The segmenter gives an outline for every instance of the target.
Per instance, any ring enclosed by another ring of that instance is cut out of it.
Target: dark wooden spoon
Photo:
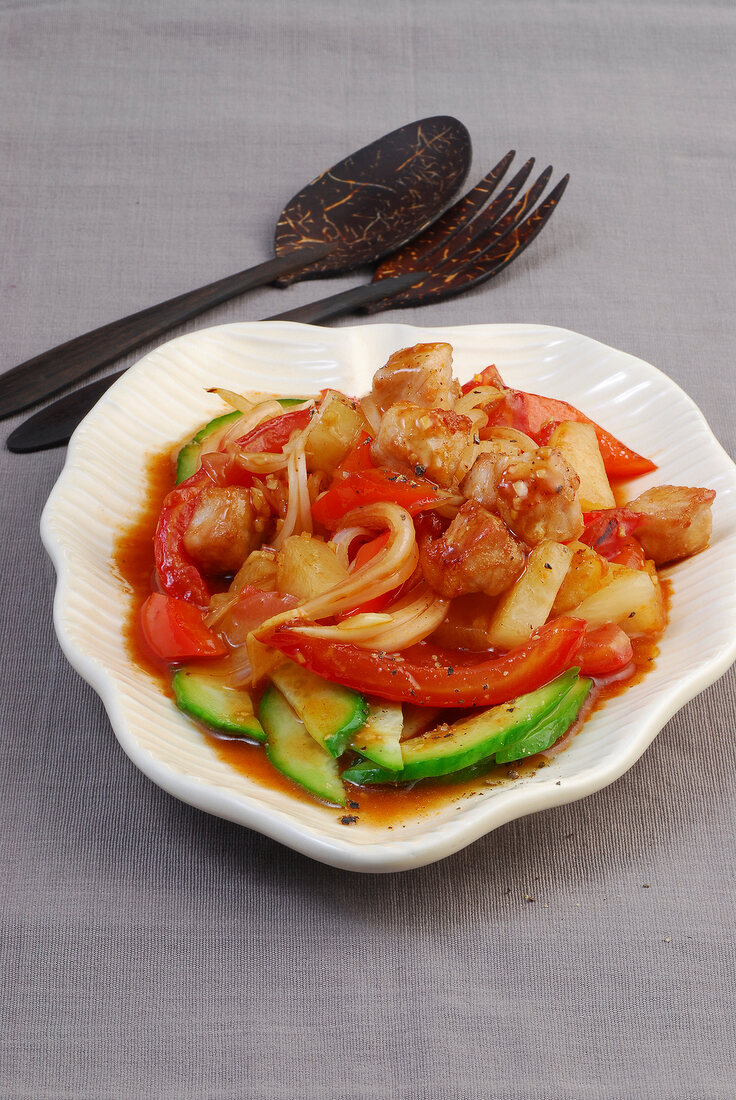
[[[409,241],[443,211],[466,176],[471,160],[471,142],[466,126],[451,116],[433,116],[401,127],[350,155],[314,180],[290,200],[278,220],[275,239],[275,259],[108,324],[21,363],[0,377],[0,417],[10,416],[38,402],[202,312],[252,288],[275,281],[283,283],[351,270],[378,260]]]

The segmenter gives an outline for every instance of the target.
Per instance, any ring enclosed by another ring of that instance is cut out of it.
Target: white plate
[[[101,696],[118,739],[134,763],[160,787],[194,806],[261,832],[313,858],[337,867],[366,872],[396,871],[424,865],[451,854],[509,820],[590,794],[613,781],[634,763],[672,714],[729,668],[736,654],[736,468],[717,442],[696,406],[670,379],[645,362],[569,331],[544,326],[484,325],[437,329],[379,324],[329,330],[292,323],[264,322],[223,325],[172,340],[145,357],[110,389],[74,434],[64,469],[42,516],[42,537],[59,575],[54,608],[57,635],[70,662]],[[339,812],[260,787],[219,760],[196,729],[127,656],[123,636],[131,597],[110,566],[115,537],[138,513],[144,500],[146,459],[186,436],[222,409],[221,401],[204,390],[211,386],[299,395],[332,385],[354,395],[367,391],[373,373],[395,350],[424,340],[452,343],[456,374],[462,380],[494,361],[508,384],[570,401],[660,465],[657,473],[637,482],[637,493],[657,482],[716,488],[713,537],[709,550],[675,567],[671,618],[654,671],[624,694],[607,702],[548,768],[422,818],[408,818],[403,829],[339,824]]]

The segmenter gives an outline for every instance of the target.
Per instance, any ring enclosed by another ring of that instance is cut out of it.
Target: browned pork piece
[[[658,486],[648,490],[626,506],[644,517],[634,534],[649,558],[659,565],[695,554],[707,546],[710,538],[712,527],[711,505],[716,493],[711,489],[674,486]]]
[[[465,498],[475,500],[489,511],[497,511],[497,489],[506,468],[512,460],[520,458],[525,452],[525,448],[517,443],[506,441],[502,447],[484,451],[475,460],[469,472],[460,484],[460,491]]]
[[[426,477],[446,489],[454,485],[466,474],[466,457],[472,447],[472,423],[467,417],[443,409],[427,409],[408,402],[400,402],[391,406],[382,417],[380,428],[371,448],[372,459],[377,465],[388,466],[403,472]]]
[[[540,447],[513,460],[507,465],[497,486],[496,497],[497,511],[514,534],[532,547],[546,540],[566,542],[579,537],[583,530],[582,510],[578,494],[579,478],[558,451],[548,447]]]
[[[222,487],[212,485],[202,490],[183,540],[185,549],[206,575],[223,575],[237,572],[250,553],[261,546],[270,524],[270,511],[259,493],[254,496],[250,489],[242,486]]]
[[[452,345],[445,343],[426,343],[403,349],[393,354],[384,366],[377,371],[373,380],[372,395],[379,412],[385,412],[391,405],[401,402],[410,402],[424,408],[451,409],[461,393],[460,385],[452,378]]]
[[[425,579],[438,594],[449,600],[465,594],[481,592],[490,596],[498,595],[512,584],[524,569],[524,555],[520,546],[500,519],[473,501],[465,501],[443,536],[424,541],[420,550],[420,566]]]

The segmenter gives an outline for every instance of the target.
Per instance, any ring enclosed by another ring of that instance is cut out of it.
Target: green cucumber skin
[[[205,438],[227,423],[234,421],[243,414],[236,409],[217,417],[210,421],[199,430],[188,443],[181,448],[177,457],[176,478],[177,485],[186,480],[196,472],[202,443]]]
[[[364,724],[351,738],[350,747],[373,763],[394,773],[400,771],[403,766],[403,756],[400,740],[403,724],[402,705],[381,700],[369,703],[368,715]]]
[[[172,683],[176,703],[181,710],[214,730],[226,733],[232,736],[244,737],[264,743],[266,735],[254,712],[248,709],[242,696],[250,702],[250,697],[247,692],[237,692],[233,689],[222,687],[212,677],[197,669],[182,667],[175,672]]]
[[[456,724],[454,737],[423,735],[403,743],[404,767],[398,774],[366,762],[359,762],[343,772],[343,779],[359,785],[381,783],[400,783],[449,774],[466,768],[494,754],[510,740],[518,741],[533,730],[569,691],[577,679],[579,669],[570,669],[543,687]],[[464,743],[458,744],[458,732],[465,733]],[[513,718],[508,710],[514,708]]]
[[[330,682],[289,661],[275,670],[271,675],[272,681],[297,713],[311,735],[321,745],[335,758],[339,757],[349,745],[352,737],[364,724],[368,714],[368,703],[364,697],[351,689]],[[325,718],[325,710],[333,712],[328,723]]]
[[[506,744],[496,753],[496,763],[505,763],[523,759],[550,748],[570,727],[576,719],[592,688],[592,679],[580,678],[541,723],[523,737]]]
[[[312,795],[326,802],[339,806],[346,806],[345,790],[340,778],[336,761],[310,735],[283,695],[271,684],[264,693],[259,710],[259,717],[267,735],[266,753],[273,766]]]

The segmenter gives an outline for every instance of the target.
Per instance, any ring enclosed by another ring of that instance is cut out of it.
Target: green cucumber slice
[[[215,432],[243,415],[240,411],[234,410],[217,417],[210,421],[196,433],[190,441],[181,448],[177,456],[176,479],[176,484],[179,484],[197,471],[202,441]]]
[[[355,691],[323,679],[314,673],[291,661],[287,661],[272,672],[269,677],[289,703],[304,724],[309,734],[333,757],[338,758],[349,745],[352,735],[364,725],[368,712],[367,700]]]
[[[346,796],[339,774],[337,763],[329,754],[306,730],[304,725],[282,694],[271,684],[264,693],[259,710],[261,722],[267,734],[266,754],[275,768],[316,797],[339,806],[345,806]]]
[[[176,702],[180,709],[213,729],[225,732],[232,736],[245,737],[261,742],[265,741],[266,735],[255,714],[251,698],[247,691],[233,688],[223,682],[222,677],[202,669],[187,666],[177,670],[173,677],[173,688]]]
[[[405,782],[447,774],[463,769],[495,753],[507,742],[531,731],[572,687],[579,670],[574,669],[562,674],[545,686],[511,701],[475,714],[450,726],[443,724],[402,744],[404,766],[401,772],[393,773],[370,762],[359,762],[343,772],[343,779],[358,784]]]
[[[496,762],[503,763],[519,760],[550,748],[569,728],[576,719],[592,687],[592,680],[581,677],[545,718],[527,734],[504,745],[496,754]]]
[[[401,771],[403,764],[403,757],[401,745],[401,737],[403,725],[402,704],[381,700],[371,700],[369,704],[368,715],[364,725],[352,736],[351,747],[371,761],[392,772]]]

